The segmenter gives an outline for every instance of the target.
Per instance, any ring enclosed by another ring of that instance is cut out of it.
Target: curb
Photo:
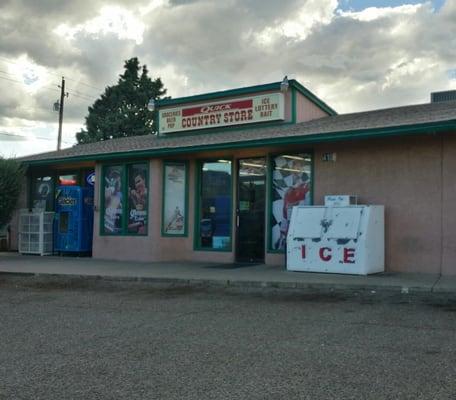
[[[243,293],[273,293],[305,295],[311,294],[332,295],[383,297],[399,296],[406,298],[445,298],[449,300],[456,299],[456,293],[432,287],[416,287],[353,284],[296,282],[261,281],[214,279],[198,279],[146,277],[98,275],[85,275],[71,274],[4,272],[0,272],[0,277],[5,282],[14,283],[18,286],[41,288],[45,286],[51,289],[71,288],[75,289],[92,288],[104,288],[131,289],[145,287],[160,289],[169,289],[183,287],[198,289],[239,291]]]

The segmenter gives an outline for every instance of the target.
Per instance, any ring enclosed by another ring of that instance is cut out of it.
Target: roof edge
[[[21,162],[27,166],[42,166],[70,162],[89,161],[87,160],[98,161],[128,158],[155,157],[193,153],[201,151],[232,149],[252,147],[265,147],[279,145],[313,143],[360,139],[377,138],[396,136],[422,134],[433,134],[444,131],[456,130],[456,119],[437,122],[406,125],[356,130],[330,132],[317,134],[310,134],[295,136],[274,137],[267,139],[255,139],[248,141],[241,141],[183,147],[179,148],[164,148],[144,150],[140,150],[77,156],[54,159],[40,160],[33,160]]]
[[[281,82],[274,82],[272,83],[245,87],[220,91],[190,96],[174,98],[175,99],[161,99],[156,102],[158,108],[166,106],[176,105],[186,103],[190,103],[208,100],[211,100],[259,92],[273,90],[280,90]],[[330,115],[337,115],[337,112],[320,99],[317,96],[294,79],[289,79],[289,86],[294,88],[309,100]]]

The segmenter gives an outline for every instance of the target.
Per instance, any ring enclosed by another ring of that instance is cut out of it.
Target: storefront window
[[[123,210],[124,206],[123,199],[123,186],[122,184],[124,172],[124,166],[110,166],[105,169],[104,180],[104,233],[111,234],[117,234],[122,232],[123,224]]]
[[[52,211],[54,207],[53,195],[54,193],[54,180],[52,176],[44,176],[40,177],[33,178],[32,197],[32,208],[38,210]]]
[[[310,205],[312,200],[311,187],[312,189],[311,179],[312,159],[310,154],[304,153],[299,154],[289,154],[274,156],[272,160],[272,191],[271,246],[273,250],[283,251],[285,249],[287,233],[291,215],[292,207],[298,205]]]
[[[186,223],[187,223],[186,215],[187,205],[187,164],[183,162],[164,162],[163,197],[162,232],[165,236],[181,236],[186,235],[187,229]]]
[[[104,197],[103,232],[106,234],[135,234],[142,235],[147,234],[148,206],[148,168],[147,164],[142,163],[140,164],[117,165],[105,167],[104,172]]]
[[[231,250],[231,216],[232,192],[231,161],[227,160],[216,160],[218,161],[204,162],[200,163],[199,214],[198,235],[199,247],[204,249],[223,250]]]
[[[128,233],[147,234],[147,207],[148,199],[147,176],[147,165],[145,164],[128,165]]]

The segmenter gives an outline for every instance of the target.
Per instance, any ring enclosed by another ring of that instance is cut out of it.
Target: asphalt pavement
[[[199,399],[313,399],[455,399],[456,392],[456,302],[411,302],[399,294],[381,302],[370,296],[351,297],[341,293],[319,295],[294,292],[236,292],[184,285],[160,289],[153,286],[87,287],[87,280],[73,280],[69,286],[51,283],[33,276],[0,275],[0,400],[107,399]]]

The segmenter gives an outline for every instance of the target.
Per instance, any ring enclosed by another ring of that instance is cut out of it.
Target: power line
[[[96,98],[78,91],[74,90],[68,92],[74,97],[79,98],[88,101],[92,101],[96,99]],[[23,86],[27,86],[28,85],[24,82],[6,77],[0,76],[0,80],[1,79],[12,82],[13,83],[19,84]],[[38,90],[50,90],[58,92],[60,92],[60,90],[56,88],[58,87],[53,87],[49,85],[45,85],[47,86],[43,86]],[[58,86],[57,83],[56,86]]]
[[[79,84],[89,87],[98,91],[103,91],[104,89],[99,88],[92,85],[76,79],[66,77],[65,79],[75,82],[76,82]],[[13,65],[19,65],[19,64],[6,58],[2,56],[0,56],[0,59]],[[57,76],[60,78],[63,75],[61,74],[60,74],[48,71],[45,71],[46,74]]]
[[[99,91],[103,91],[104,89],[99,88],[89,84],[83,82],[75,79],[69,78],[65,78],[71,81],[76,82],[83,85],[94,89]]]
[[[15,83],[25,86],[27,86],[25,82],[21,82],[21,81],[5,77],[1,76],[0,75],[0,79],[1,79]],[[39,89],[47,90],[51,90],[55,91],[60,92],[58,89],[50,87],[51,86],[44,86]]]
[[[22,135],[15,134],[7,132],[0,132],[0,135],[15,137],[26,139],[36,139],[43,140],[54,141],[55,139],[47,137],[37,136],[33,136],[33,138],[30,138],[26,136]],[[73,144],[72,142],[64,141],[63,141],[64,143],[69,144]]]
[[[91,99],[96,99],[96,97],[95,97],[90,94],[89,94],[82,92],[79,91],[74,89],[68,89],[68,91],[74,95],[75,94],[77,94],[81,96],[84,96]]]

